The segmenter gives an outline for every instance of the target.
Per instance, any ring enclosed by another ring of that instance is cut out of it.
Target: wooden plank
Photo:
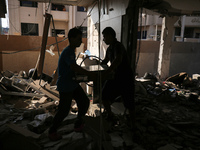
[[[4,90],[0,85],[0,93],[4,95],[12,95],[19,96],[32,97],[39,97],[39,98],[44,96],[44,94],[31,93],[21,92],[13,92]]]
[[[59,91],[55,90],[52,90],[50,85],[48,84],[47,84],[43,86],[43,88],[52,94],[58,97],[59,97]]]
[[[40,53],[40,58],[38,68],[38,76],[42,75],[44,62],[45,56],[46,47],[48,36],[48,32],[49,28],[52,15],[47,13],[45,15],[45,21],[43,33],[42,42],[42,47]]]
[[[49,92],[39,84],[40,80],[37,80],[33,82],[32,81],[31,86],[35,86],[37,88],[48,97],[54,100],[55,101],[59,101],[59,97],[58,97],[53,94]],[[44,83],[43,82],[43,84],[44,84]]]

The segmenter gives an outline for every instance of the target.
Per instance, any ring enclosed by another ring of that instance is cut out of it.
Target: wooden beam
[[[44,62],[45,56],[46,46],[48,37],[48,33],[51,19],[52,15],[47,13],[45,15],[45,21],[42,40],[42,45],[40,53],[40,58],[38,68],[38,76],[41,76],[43,71]]]
[[[2,51],[0,51],[0,71],[3,71],[3,62]]]
[[[31,83],[32,87],[36,86],[34,87],[37,88],[48,97],[54,100],[55,101],[59,101],[59,97],[55,96],[55,95],[48,91],[43,87],[40,85],[40,80],[37,80]]]
[[[10,95],[19,96],[32,97],[36,97],[40,98],[46,95],[44,94],[37,94],[33,93],[21,92],[11,92],[2,90],[1,86],[0,89],[0,93],[3,95]]]

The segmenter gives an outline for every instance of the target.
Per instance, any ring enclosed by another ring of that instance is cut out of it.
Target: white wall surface
[[[76,14],[76,26],[80,26],[83,22],[83,25],[81,26],[87,27],[87,20],[86,15],[87,17],[87,12],[81,12],[77,11]],[[85,21],[83,20],[86,19]]]
[[[9,34],[20,35],[21,33],[21,26],[19,22],[20,21],[19,12],[19,1],[9,0],[8,0],[8,4],[9,16]]]
[[[102,35],[102,31],[105,27],[110,26],[116,31],[116,36],[119,41],[121,40],[121,33],[124,31],[121,31],[122,23],[122,16],[125,15],[126,9],[128,5],[129,0],[108,0],[106,4],[105,5],[105,13],[104,15],[103,3],[102,3],[100,11],[101,13],[100,18],[100,31],[101,39],[100,43],[101,47],[100,52],[100,57],[103,58],[105,54],[105,51],[107,47],[102,40],[103,39]],[[96,5],[93,10],[92,10],[90,19],[88,25],[88,48],[91,52],[93,54],[97,56],[99,56],[98,43],[98,32],[99,30],[97,30],[99,21],[99,17],[98,4],[96,4]],[[88,8],[88,12],[92,9],[90,8],[92,7]]]

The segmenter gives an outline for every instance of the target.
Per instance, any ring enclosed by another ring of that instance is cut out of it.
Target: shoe
[[[49,133],[49,135],[48,136],[51,141],[57,141],[63,138],[62,137],[62,136],[56,132],[52,132],[54,133]]]

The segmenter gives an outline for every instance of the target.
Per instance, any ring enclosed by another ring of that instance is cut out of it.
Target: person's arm
[[[123,52],[121,46],[121,45],[116,44],[115,46],[115,50],[116,56],[114,60],[112,61],[110,66],[106,72],[106,74],[113,73],[115,70],[119,65],[122,61],[123,56]]]
[[[109,63],[108,53],[108,49],[106,52],[106,56],[105,57],[100,64],[101,65],[107,65],[108,61]]]
[[[71,69],[75,72],[82,75],[85,75],[90,77],[94,77],[95,75],[96,74],[90,71],[88,71],[84,69],[80,66],[75,63],[72,63],[70,66]]]
[[[116,55],[118,56],[114,59],[109,68],[107,71],[109,73],[111,73],[115,71],[115,70],[119,65],[122,61],[122,55]]]
[[[103,59],[102,62],[101,61],[100,65],[107,65],[107,64],[109,61],[109,59],[105,57],[104,61]]]

